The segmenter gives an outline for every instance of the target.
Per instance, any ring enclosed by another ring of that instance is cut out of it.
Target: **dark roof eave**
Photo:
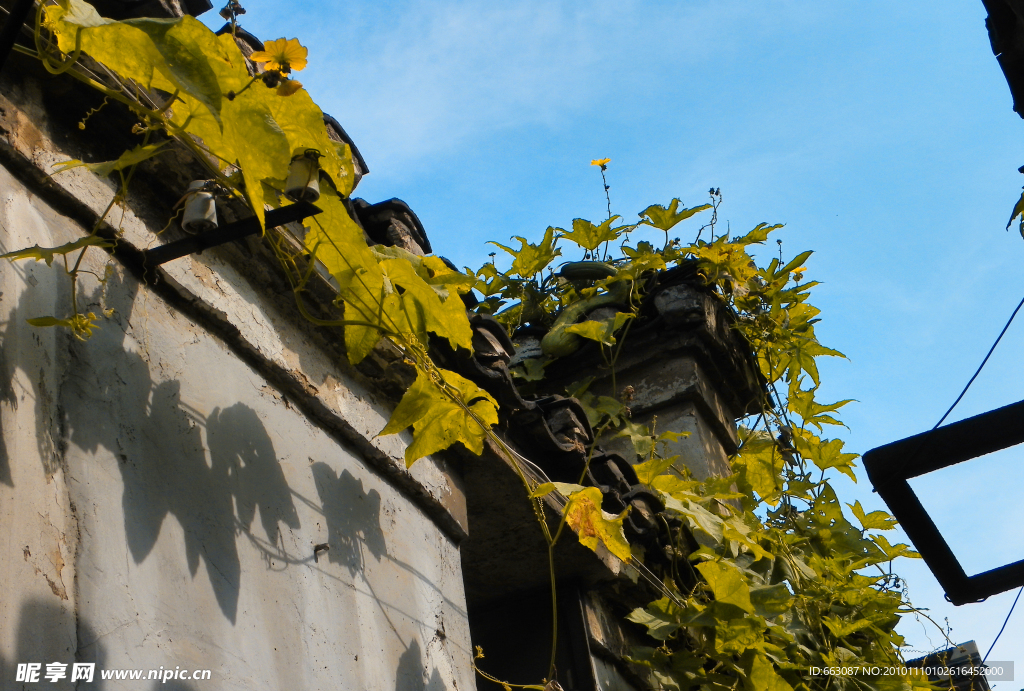
[[[1024,0],[982,0],[988,14],[986,24],[993,53],[996,57],[1007,81],[1013,100],[1013,109],[1024,119]]]

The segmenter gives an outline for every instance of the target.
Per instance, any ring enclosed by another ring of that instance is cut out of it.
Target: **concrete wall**
[[[69,314],[69,282],[63,269],[32,262],[0,263],[0,426],[0,689],[16,688],[15,665],[27,662],[97,662],[99,668],[210,668],[210,682],[96,682],[91,688],[266,689],[474,689],[458,541],[465,530],[465,509],[458,481],[441,460],[425,459],[407,473],[401,460],[406,438],[373,438],[386,420],[389,406],[279,307],[283,303],[214,252],[169,264],[159,290],[152,290],[102,251],[89,250],[83,275],[84,311],[114,310],[89,341],[76,341],[67,331],[31,327],[25,318]],[[83,229],[42,200],[25,173],[0,168],[0,246],[4,251],[34,245],[53,246],[82,237]],[[43,170],[65,156],[52,144],[43,122],[4,100],[0,124],[4,161],[23,160]],[[59,175],[46,200],[73,197],[97,213],[113,194],[108,182],[78,171]],[[155,242],[152,230],[130,211],[119,217],[124,242],[141,248]],[[67,681],[39,687],[71,688]],[[321,542],[331,549],[314,555]]]

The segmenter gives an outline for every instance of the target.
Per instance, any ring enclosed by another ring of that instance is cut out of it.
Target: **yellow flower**
[[[66,320],[61,320],[67,322],[73,330],[75,337],[79,340],[84,341],[91,336],[93,331],[100,327],[94,323],[97,321],[97,316],[92,311],[87,314],[77,314]]]
[[[295,93],[302,88],[302,84],[296,80],[292,79],[283,79],[280,83],[276,90],[277,95],[282,96],[289,96]]]
[[[265,50],[254,52],[249,58],[255,62],[264,63],[267,70],[277,70],[284,73],[301,70],[307,65],[308,49],[300,45],[298,39],[291,39],[279,38],[265,43]]]
[[[602,168],[610,162],[611,158],[605,158],[601,159],[592,160],[591,163],[592,166],[601,166]]]

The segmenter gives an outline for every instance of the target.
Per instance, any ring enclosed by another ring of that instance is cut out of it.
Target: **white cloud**
[[[442,3],[412,0],[379,8],[333,4],[319,14],[331,20],[311,33],[307,16],[304,27],[295,15],[271,14],[254,7],[252,27],[264,22],[272,33],[290,29],[300,34],[311,49],[311,67],[302,77],[319,102],[345,125],[368,159],[371,169],[384,168],[392,175],[401,167],[454,148],[465,147],[493,132],[520,126],[569,127],[582,115],[600,109],[664,108],[663,95],[685,92],[686,83],[714,68],[715,61],[745,42],[778,30],[779,24],[796,13],[790,2],[777,5],[772,11],[743,9],[739,3],[649,3],[597,0],[588,3],[529,0],[505,6],[471,0]],[[643,88],[657,84],[659,93],[645,94]]]

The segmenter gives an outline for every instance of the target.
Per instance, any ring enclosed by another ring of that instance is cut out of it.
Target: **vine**
[[[633,661],[648,668],[659,688],[771,689],[904,688],[918,683],[913,677],[811,677],[810,667],[897,663],[903,641],[893,630],[901,614],[912,612],[900,580],[887,566],[898,556],[915,556],[906,545],[892,545],[878,532],[896,525],[888,514],[848,504],[860,527],[849,522],[827,476],[833,469],[855,479],[853,460],[841,440],[820,438],[825,425],[841,425],[836,412],[849,401],[819,404],[817,357],[841,355],[819,344],[813,330],[819,312],[806,301],[815,282],[801,282],[810,251],[759,269],[748,252],[779,227],[762,224],[740,237],[714,233],[722,193],[712,190],[711,203],[684,209],[678,199],[643,210],[637,223],[615,226],[606,174],[608,159],[599,160],[609,216],[600,225],[576,218],[570,231],[549,227],[537,245],[519,236],[519,249],[493,243],[512,257],[511,269],[500,272],[493,261],[474,273],[453,271],[439,257],[419,257],[398,248],[368,246],[344,204],[355,183],[350,149],[328,138],[322,113],[292,74],[306,65],[306,50],[294,39],[279,39],[246,60],[233,38],[236,16],[244,11],[234,0],[225,8],[233,33],[217,36],[194,18],[109,21],[82,0],[62,0],[39,6],[35,50],[21,48],[51,71],[81,81],[134,114],[144,142],[112,162],[67,162],[60,170],[83,165],[98,175],[119,175],[118,189],[89,236],[58,248],[35,247],[4,254],[7,259],[62,260],[71,281],[71,316],[30,319],[35,326],[65,326],[84,339],[97,327],[97,315],[78,311],[77,284],[84,252],[93,246],[110,249],[115,242],[98,234],[114,206],[128,204],[128,189],[138,164],[165,152],[172,140],[192,154],[220,194],[245,203],[263,224],[266,209],[293,203],[287,181],[293,162],[312,163],[322,213],[304,220],[302,232],[269,228],[264,235],[290,283],[300,315],[317,325],[342,327],[349,362],[357,364],[387,338],[417,375],[380,434],[412,430],[406,465],[458,443],[479,456],[488,441],[509,458],[527,493],[548,546],[553,609],[555,597],[554,550],[568,525],[588,548],[603,546],[636,569],[662,596],[628,617],[645,628],[654,645],[635,651]],[[485,296],[477,311],[495,315],[511,332],[528,325],[545,329],[541,357],[525,360],[515,374],[535,386],[544,386],[545,368],[586,341],[595,342],[612,373],[657,274],[694,263],[710,290],[735,317],[735,326],[755,354],[766,388],[758,417],[741,429],[742,444],[730,476],[697,483],[664,445],[680,436],[677,430],[657,432],[629,420],[626,401],[575,390],[600,435],[628,435],[637,454],[636,474],[663,499],[672,565],[657,577],[625,540],[623,518],[603,513],[600,489],[576,484],[548,483],[495,432],[499,403],[475,383],[434,363],[430,339],[444,340],[453,351],[472,352],[472,330],[461,295],[475,289]],[[324,271],[336,286],[335,315],[313,316],[305,296]],[[669,237],[678,224],[711,208],[712,217],[690,245]],[[562,242],[583,250],[583,260],[553,270]],[[629,234],[646,228],[665,233],[662,248],[645,241],[629,245]],[[551,498],[563,513],[553,530],[544,513]],[[554,648],[547,678],[531,688],[554,688]],[[595,310],[615,306],[613,315],[588,319]]]
[[[598,225],[576,218],[571,231],[550,227],[537,246],[521,238],[518,251],[499,244],[512,258],[511,268],[503,273],[491,262],[478,270],[478,288],[487,297],[478,309],[492,313],[513,331],[530,324],[547,329],[540,357],[521,362],[514,374],[542,388],[547,366],[579,348],[578,339],[595,341],[614,383],[615,364],[639,311],[651,275],[685,263],[696,263],[701,278],[735,317],[734,326],[755,354],[766,387],[759,413],[740,428],[741,447],[731,460],[733,475],[699,482],[665,449],[674,432],[656,432],[629,419],[628,388],[620,398],[590,395],[585,384],[569,392],[583,400],[597,437],[610,430],[631,440],[640,463],[635,468],[641,482],[659,492],[668,514],[684,527],[673,532],[672,563],[662,574],[663,597],[628,615],[658,644],[636,651],[632,661],[648,668],[659,689],[734,688],[739,682],[747,689],[903,688],[928,684],[919,677],[865,676],[811,677],[811,667],[865,668],[901,664],[903,639],[893,630],[901,615],[917,611],[906,599],[904,582],[890,569],[894,558],[918,556],[907,545],[890,543],[880,532],[894,528],[897,522],[884,511],[865,512],[858,501],[848,506],[858,525],[849,522],[828,477],[835,470],[855,480],[854,455],[845,451],[841,440],[821,437],[826,426],[842,426],[837,413],[849,400],[821,404],[815,397],[820,383],[816,357],[842,355],[820,344],[813,331],[819,312],[807,300],[816,282],[802,282],[811,251],[758,268],[748,251],[782,226],[761,224],[740,238],[714,232],[722,192],[712,187],[709,204],[684,209],[678,199],[643,210],[638,223],[612,227],[617,215]],[[621,255],[606,263],[566,264],[556,273],[549,266],[561,253],[557,241],[569,241],[594,258],[601,244],[619,243]],[[713,215],[689,245],[668,239],[679,223],[709,209]],[[661,250],[644,241],[631,247],[623,238],[644,228],[665,233]],[[629,310],[595,320],[580,320],[604,304],[626,305]],[[572,486],[560,488],[572,498],[586,489]],[[602,179],[607,196],[606,159],[601,159]],[[707,229],[712,241],[699,239]]]

